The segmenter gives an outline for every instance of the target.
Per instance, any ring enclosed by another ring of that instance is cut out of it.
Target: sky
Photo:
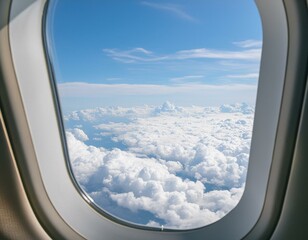
[[[261,20],[253,0],[222,0],[218,1],[210,0],[169,0],[165,1],[157,0],[148,1],[134,0],[92,0],[88,1],[80,0],[73,1],[52,1],[52,7],[49,14],[47,25],[47,34],[49,49],[61,98],[64,111],[103,106],[116,105],[131,106],[143,104],[160,104],[165,101],[170,101],[182,105],[217,105],[233,102],[247,102],[253,105],[255,98],[261,53],[262,37]]]

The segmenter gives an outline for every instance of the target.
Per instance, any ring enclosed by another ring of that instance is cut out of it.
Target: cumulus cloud
[[[90,195],[97,204],[110,213],[123,219],[150,226],[159,226],[163,225],[167,228],[187,229],[204,226],[220,219],[232,209],[239,201],[244,189],[249,154],[253,117],[253,109],[246,104],[225,105],[220,107],[181,107],[168,102],[160,106],[149,106],[126,108],[99,108],[74,112],[66,116],[66,121],[76,125],[84,126],[88,123],[93,126],[92,132],[80,129],[67,129],[68,148],[73,169],[77,179],[86,192]],[[95,146],[85,144],[85,135],[90,140],[100,135],[104,140]]]
[[[163,113],[180,112],[184,109],[183,108],[175,106],[175,105],[168,101],[164,103],[163,104],[163,105],[156,107],[154,111],[158,114]]]
[[[242,112],[244,114],[253,114],[254,112],[254,108],[245,103],[240,103],[235,104],[225,104],[220,106],[220,111],[225,113],[229,113]]]
[[[69,155],[72,166],[75,176],[80,184],[84,187],[88,180],[97,170],[102,164],[103,158],[106,154],[105,150],[101,148],[97,148],[93,146],[89,146],[84,143],[76,138],[75,135],[68,131],[67,130],[66,135],[67,143],[69,151]]]
[[[89,140],[88,136],[86,135],[84,131],[78,128],[73,128],[75,129],[71,130],[71,133],[74,134],[75,138],[83,142]]]

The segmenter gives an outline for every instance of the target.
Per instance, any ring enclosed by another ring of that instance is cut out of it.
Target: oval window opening
[[[51,0],[48,7],[46,27],[47,46],[61,106],[70,166],[78,185],[102,212],[134,225],[180,230],[198,228],[219,220],[232,210],[238,203],[244,191],[251,141],[262,44],[262,33],[260,17],[253,1],[196,1],[192,3],[182,0],[158,1],[122,1],[118,0],[68,1]]]

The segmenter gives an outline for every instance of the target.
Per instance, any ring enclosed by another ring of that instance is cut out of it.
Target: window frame
[[[65,148],[65,138],[61,126],[60,113],[50,70],[44,42],[44,26],[47,0],[27,1],[12,0],[9,30],[10,47],[12,56],[12,64],[15,70],[15,78],[4,81],[4,87],[8,92],[3,105],[4,113],[11,112],[5,120],[10,134],[16,132],[21,139],[11,139],[24,184],[30,200],[38,218],[44,226],[51,233],[64,238],[73,238],[101,239],[103,235],[107,239],[195,239],[234,239],[240,239],[246,236],[254,227],[263,212],[265,201],[270,197],[267,193],[269,180],[275,170],[272,168],[275,156],[283,151],[282,147],[275,141],[278,135],[287,132],[288,124],[280,124],[283,109],[288,108],[288,101],[282,102],[285,97],[284,89],[286,76],[289,38],[290,36],[284,1],[280,0],[267,1],[263,0],[257,1],[263,24],[263,43],[261,65],[252,140],[252,144],[245,191],[238,205],[228,214],[220,220],[212,224],[198,229],[178,231],[161,231],[144,227],[132,228],[120,221],[112,221],[94,210],[81,194],[76,190],[76,186],[67,167],[67,152]],[[290,164],[288,159],[280,157],[276,164]],[[297,110],[295,118],[301,113]],[[19,149],[21,154],[16,153]]]

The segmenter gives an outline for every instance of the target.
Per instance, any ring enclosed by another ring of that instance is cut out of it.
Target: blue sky
[[[251,0],[192,0],[153,0],[149,1],[131,0],[76,0],[72,1],[53,1],[54,7],[50,15],[48,31],[53,57],[53,63],[63,105],[66,110],[112,105],[124,105],[157,104],[161,101],[169,100],[182,105],[213,105],[232,102],[245,101],[250,103],[254,102],[259,69],[262,39],[262,31],[260,19],[255,3]],[[223,86],[227,87],[222,91]]]

